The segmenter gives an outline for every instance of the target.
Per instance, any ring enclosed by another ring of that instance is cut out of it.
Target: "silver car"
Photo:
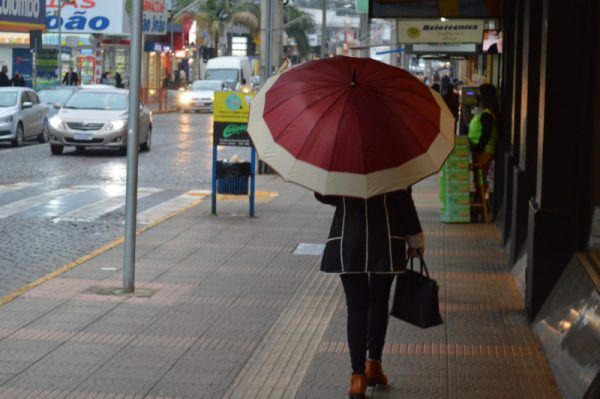
[[[178,108],[183,111],[212,111],[214,99],[214,92],[223,90],[224,88],[223,82],[219,80],[198,80],[193,82],[190,89],[181,93],[178,100]]]
[[[50,145],[52,154],[57,155],[62,154],[65,146],[74,146],[78,151],[82,151],[86,148],[102,147],[119,149],[122,154],[126,154],[127,142],[128,90],[109,88],[111,89],[89,89],[81,90],[73,94],[56,115],[49,119]],[[150,111],[141,103],[140,108],[140,120],[139,143],[141,151],[149,151],[151,144],[152,116]]]
[[[62,86],[54,89],[43,89],[38,91],[38,95],[42,103],[47,104],[49,108],[48,115],[48,119],[58,113],[59,109],[64,105],[73,94],[80,89],[78,86]]]
[[[49,107],[41,103],[39,98],[33,90],[27,88],[7,87],[5,88],[0,88],[0,141],[7,141],[11,142],[13,146],[21,146],[26,139],[37,139],[40,143],[48,142],[48,123],[47,116]]]

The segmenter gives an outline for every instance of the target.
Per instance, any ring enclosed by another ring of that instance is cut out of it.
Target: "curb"
[[[161,110],[151,111],[152,115],[157,115],[166,114],[175,113],[179,110],[175,109],[170,109],[168,110]]]
[[[122,236],[79,258],[36,280],[23,286],[8,294],[0,298],[0,307],[1,307],[14,300],[29,291],[73,269],[114,248],[124,243],[124,236]],[[189,205],[167,215],[150,224],[136,230],[136,237],[147,231],[172,218],[200,204],[205,197],[202,198],[189,204]]]

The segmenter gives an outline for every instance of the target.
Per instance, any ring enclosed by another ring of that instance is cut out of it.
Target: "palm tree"
[[[258,37],[260,30],[260,24],[261,12],[259,4],[253,3],[232,4],[232,0],[178,0],[177,4],[174,4],[174,18],[181,18],[186,15],[195,16],[199,29],[207,30],[212,40],[212,48],[219,49],[219,38],[226,32],[228,27],[234,25],[240,25],[245,27],[249,30],[252,37]],[[291,5],[286,5],[284,9],[284,29],[287,35],[295,40],[301,57],[306,58],[310,52],[310,47],[307,35],[315,30],[315,23],[310,15]]]
[[[230,26],[239,25],[246,27],[252,36],[256,36],[260,28],[260,20],[257,16],[257,12],[258,6],[250,3],[245,4],[233,5],[230,0],[208,0],[204,1],[192,0],[180,0],[175,17],[180,18],[186,15],[190,15],[194,17],[198,26],[198,32],[205,30],[209,33],[212,43],[212,47],[218,50],[220,37],[225,33]]]

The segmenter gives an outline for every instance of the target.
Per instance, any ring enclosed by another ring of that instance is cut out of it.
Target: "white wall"
[[[0,69],[5,64],[8,68],[8,74],[9,78],[12,77],[12,47],[4,46],[0,46]]]

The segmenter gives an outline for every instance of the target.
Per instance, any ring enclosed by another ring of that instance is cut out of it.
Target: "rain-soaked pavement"
[[[123,231],[124,210],[122,205],[126,175],[126,158],[111,150],[87,150],[81,154],[67,147],[63,156],[52,156],[48,144],[31,144],[19,148],[0,143],[0,244],[0,298],[20,287],[31,282],[105,244],[120,236]],[[138,212],[145,212],[142,223],[150,224],[172,210],[174,203],[185,207],[200,197],[185,196],[189,191],[210,189],[212,157],[212,116],[208,114],[176,114],[154,115],[152,146],[150,153],[139,153],[139,195]],[[220,159],[236,154],[249,159],[248,149],[225,148],[220,151]]]

